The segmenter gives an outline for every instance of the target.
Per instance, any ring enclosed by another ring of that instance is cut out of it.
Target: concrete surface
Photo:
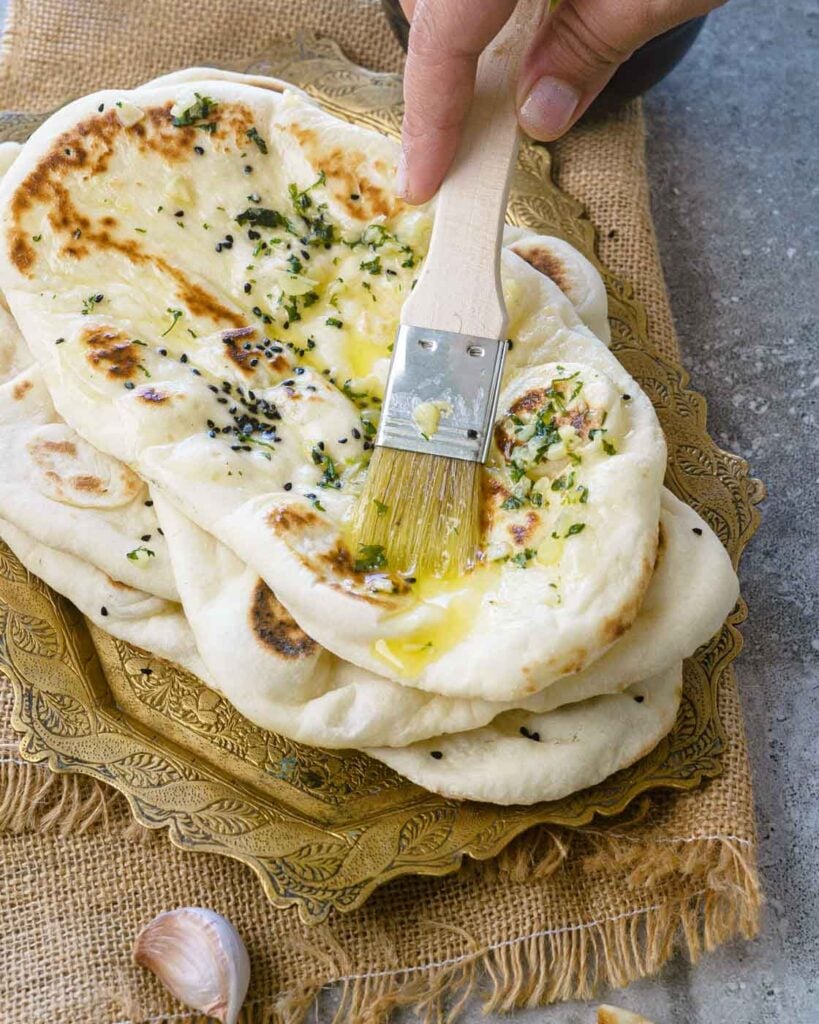
[[[812,0],[780,0],[775,4],[735,0],[711,16],[690,56],[647,98],[648,150],[655,218],[675,317],[692,383],[710,400],[710,430],[720,444],[744,455],[769,487],[763,524],[742,564],[743,593],[751,606],[739,672],[755,778],[762,874],[768,901],[761,938],[724,947],[692,967],[680,957],[659,976],[603,996],[660,1024],[812,1024],[819,1019],[819,786],[816,779],[819,756],[819,526],[819,438],[816,403],[819,386],[819,327],[817,317],[819,250],[819,9]],[[590,1024],[594,1018],[592,1005],[569,1004],[514,1014],[515,1024]],[[483,1016],[477,1003],[467,1013],[466,1024],[504,1019]]]

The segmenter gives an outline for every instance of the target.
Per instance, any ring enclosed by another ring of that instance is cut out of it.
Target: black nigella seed
[[[55,345],[59,345],[64,343],[65,342],[65,338],[59,338],[55,340]]]
[[[242,450],[242,446],[238,445],[232,445],[231,448],[232,451],[238,451]]]
[[[191,371],[193,374],[197,376],[201,376],[200,372],[197,368],[193,367]]]
[[[250,202],[257,203],[261,202],[261,198],[259,194],[254,192],[247,197]]]
[[[184,217],[185,213],[184,210],[177,210],[174,215],[175,217],[179,218]]]
[[[151,534],[145,534],[147,535],[142,535],[140,539],[144,542],[148,542],[151,538]]]
[[[317,389],[314,385],[308,385],[306,389],[308,391],[314,393],[318,390]]]
[[[99,303],[103,301],[104,297],[103,293],[98,293],[94,298],[95,303]]]
[[[316,495],[315,493],[311,492],[310,493],[306,493],[305,497],[309,499],[310,500],[315,500],[317,496]]]
[[[206,422],[207,427],[211,429],[215,427],[215,423],[213,420],[209,419]]]
[[[224,426],[221,430],[222,435],[223,434],[227,434],[232,432],[232,428],[229,426]]]
[[[299,242],[305,247],[308,243],[308,238],[305,236],[299,238]]]
[[[106,607],[102,606],[100,610],[101,615],[104,617],[108,616],[108,611]]]
[[[253,169],[251,165],[245,165],[243,169],[244,173],[247,174],[251,174]]]
[[[197,145],[197,146],[194,147],[194,152],[198,155],[204,155],[205,151],[203,147]]]
[[[345,444],[349,441],[347,437],[342,437],[344,438],[338,438],[337,443],[341,444]]]
[[[320,451],[324,451],[325,449],[325,444],[323,441],[319,441],[317,445],[317,446]]]
[[[102,113],[104,110],[104,103],[100,103],[98,107],[98,112]]]
[[[145,507],[153,507],[154,502],[152,501],[154,500],[149,499],[144,502]]]
[[[213,393],[218,394],[218,389],[215,385],[209,384],[208,387]]]
[[[250,367],[254,368],[258,365],[259,361],[257,358],[252,358],[249,362]]]
[[[135,384],[129,381],[124,384],[125,389],[131,390],[135,388]]]
[[[162,357],[167,356],[167,349],[163,348],[159,348],[158,352]]]
[[[635,702],[640,703],[644,702],[644,696],[642,695],[638,695],[634,697]]]
[[[305,373],[305,368],[300,366],[299,366],[295,368],[295,372],[297,375],[301,375]]]
[[[366,450],[371,450],[373,447],[372,443],[366,440],[363,444],[363,450],[368,451]]]
[[[408,584],[413,584],[417,582],[417,578],[413,576],[409,576],[405,578],[405,580]]]
[[[443,758],[443,752],[435,750],[430,752],[430,756],[434,759],[439,760]]]
[[[222,396],[220,396],[217,400],[220,404],[227,405],[228,403],[228,399]]]
[[[519,730],[520,734],[526,738],[530,738],[530,732],[526,726],[521,726]]]
[[[290,386],[294,385],[295,381],[293,379],[289,379],[282,382],[283,386]]]
[[[252,286],[249,281],[244,284],[244,291],[247,295],[248,294],[252,291]]]
[[[164,532],[161,527],[158,527],[157,530],[158,534],[164,537]]]
[[[352,201],[356,201],[360,200],[360,194],[358,193],[350,193],[349,197]]]
[[[310,260],[310,256],[309,252],[305,249],[300,249],[300,253],[303,259],[308,261]]]
[[[255,401],[256,397],[254,392],[250,389],[248,392],[248,397],[251,402]]]
[[[182,363],[186,363],[188,362],[188,358],[187,354],[184,353],[180,355],[180,362]]]
[[[231,234],[227,234],[225,237],[227,241],[231,243],[232,244],[234,240],[233,236]]]
[[[261,237],[260,233],[254,229],[249,229],[247,233],[249,239],[254,241],[260,239]]]
[[[631,399],[631,395],[626,393],[627,394],[623,394],[622,398],[625,402]]]
[[[539,742],[540,741],[540,737],[538,732],[534,732],[530,734],[529,738],[535,742]]]
[[[693,531],[696,535],[700,536],[704,533],[703,532],[702,528],[696,527],[692,529],[692,533]]]
[[[353,437],[357,440],[361,439],[361,433],[357,428],[353,428],[352,433]]]
[[[253,314],[258,317],[262,316],[262,311],[260,307],[255,305],[252,309]]]
[[[140,669],[140,671],[142,675],[148,676],[152,675],[152,669],[148,667],[144,667]]]
[[[244,351],[250,351],[253,346],[249,343],[246,343],[242,346]]]
[[[217,253],[221,252],[223,248],[223,244],[221,242],[216,244],[214,248]]]
[[[226,240],[222,242],[222,248],[227,250],[232,249],[233,242],[229,241]]]
[[[208,431],[209,437],[214,438],[216,437],[218,432],[215,429],[211,429]]]
[[[283,486],[284,491],[289,491],[291,490],[293,485],[292,482],[286,482]]]

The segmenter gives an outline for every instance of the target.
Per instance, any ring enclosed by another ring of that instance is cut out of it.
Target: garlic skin
[[[244,943],[233,925],[223,916],[204,908],[186,907],[159,914],[138,933],[134,946],[134,958],[137,964],[151,970],[174,996],[187,1005],[218,1020],[223,1024],[235,1024],[248,989],[250,970],[249,959]]]

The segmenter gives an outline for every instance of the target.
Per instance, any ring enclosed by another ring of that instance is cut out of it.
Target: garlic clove
[[[224,1024],[235,1024],[248,989],[250,969],[248,956],[244,943],[233,925],[223,916],[204,908],[185,907],[160,914],[140,931],[134,944],[134,958],[137,964],[151,970],[176,998],[195,1009],[215,1018]]]

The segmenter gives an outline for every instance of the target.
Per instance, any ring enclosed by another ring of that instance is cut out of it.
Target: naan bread
[[[38,367],[32,366],[0,386],[0,516],[23,529],[32,539],[81,559],[116,581],[171,601],[178,599],[165,541],[159,532],[146,485],[130,468],[94,448],[61,420],[56,413]],[[17,332],[13,322],[0,323],[0,360],[13,344]]]
[[[35,134],[2,189],[5,239],[13,268],[3,276],[10,303],[42,365],[59,412],[84,437],[164,488],[185,513],[227,545],[268,582],[302,628],[331,651],[375,673],[445,695],[506,700],[528,695],[597,658],[634,619],[653,566],[665,449],[654,411],[637,384],[583,324],[558,288],[510,252],[503,266],[513,341],[503,407],[514,418],[525,406],[525,428],[552,442],[548,451],[507,438],[495,453],[485,508],[492,565],[444,588],[392,578],[372,553],[350,551],[346,531],[350,509],[361,486],[397,316],[425,247],[430,215],[407,207],[390,191],[398,151],[393,141],[330,117],[306,101],[235,82],[207,81],[190,108],[190,83],[95,95],[66,108]],[[539,506],[523,492],[537,477],[547,477]]]
[[[23,565],[58,593],[66,597],[93,623],[110,634],[166,660],[182,666],[208,683],[209,675],[197,652],[193,636],[179,605],[113,581],[102,572],[76,556],[39,543],[19,528],[0,518],[0,537],[12,550]]]
[[[682,695],[682,665],[677,663],[661,673],[618,694],[605,695],[537,715],[518,710],[506,712],[481,729],[430,740],[399,749],[384,748],[368,749],[366,753],[385,763],[416,784],[449,798],[486,801],[500,805],[527,804],[557,799],[598,782],[648,753],[672,728]]]
[[[167,538],[182,603],[214,685],[241,713],[262,727],[314,746],[344,748],[382,743],[399,746],[442,733],[470,729],[490,721],[502,708],[486,702],[446,698],[396,684],[334,657],[303,632],[260,577],[215,538],[198,528],[155,489],[154,503]]]
[[[565,240],[552,236],[537,235],[523,228],[507,228],[504,237],[507,246],[555,283],[571,302],[583,323],[602,341],[608,345],[611,339],[610,325],[608,319],[608,301],[605,284],[599,272],[590,261]]]

